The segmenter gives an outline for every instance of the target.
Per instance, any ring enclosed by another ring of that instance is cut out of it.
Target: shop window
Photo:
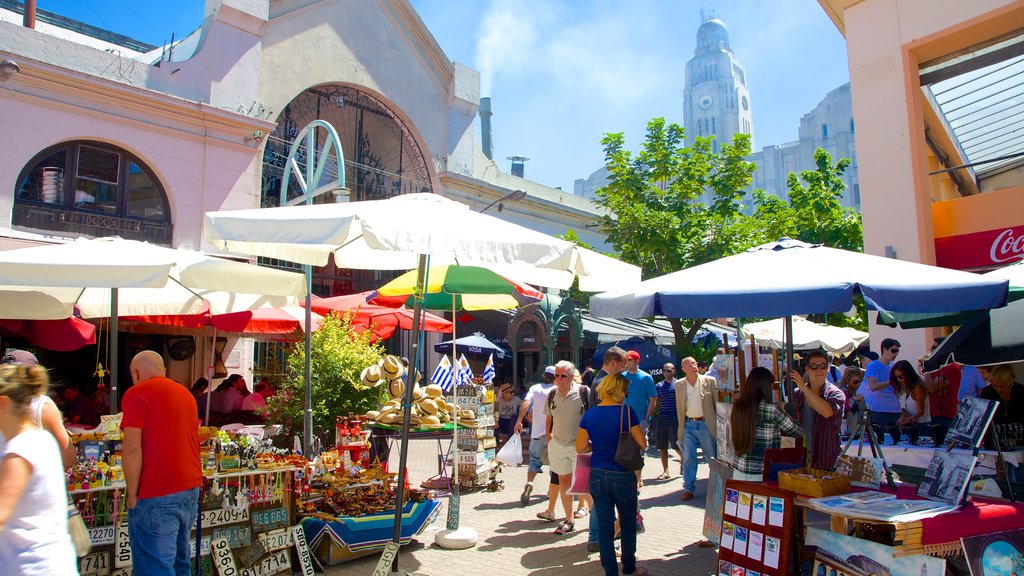
[[[151,170],[137,158],[123,149],[107,144],[88,141],[62,143],[43,151],[27,164],[18,179],[12,223],[19,227],[93,236],[118,236],[170,245],[172,230],[166,194]]]

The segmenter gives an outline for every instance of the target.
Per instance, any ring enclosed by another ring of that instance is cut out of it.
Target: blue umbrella
[[[640,355],[639,368],[655,376],[660,375],[662,371],[662,366],[666,363],[675,363],[674,355],[671,349],[649,342],[638,336],[633,336],[628,339],[615,342],[604,343],[598,346],[592,358],[592,366],[599,370],[603,363],[603,357],[606,351],[615,345],[627,351],[637,351]]]
[[[853,294],[861,292],[869,308],[894,312],[933,313],[996,308],[1006,305],[1007,280],[811,244],[786,238],[728,257],[642,282],[636,289],[626,292],[607,292],[591,297],[589,313],[597,317],[637,318],[661,315],[673,318],[754,317],[773,318],[804,314],[846,312],[853,306]]]
[[[455,340],[457,353],[463,353],[472,355],[485,356],[489,355],[493,353],[497,359],[503,359],[510,353],[505,348],[488,340],[482,333],[477,332],[472,335],[459,338]],[[437,344],[434,347],[435,352],[446,354],[450,354],[452,349],[452,341],[445,341]]]

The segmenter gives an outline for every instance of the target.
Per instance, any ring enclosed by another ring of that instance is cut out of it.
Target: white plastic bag
[[[512,434],[507,442],[501,448],[496,455],[496,459],[501,463],[512,466],[519,466],[522,462],[522,442],[519,434]]]

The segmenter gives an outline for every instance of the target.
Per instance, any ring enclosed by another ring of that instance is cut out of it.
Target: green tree
[[[364,412],[378,407],[384,388],[368,388],[361,383],[360,374],[364,368],[379,361],[384,353],[383,345],[372,343],[373,331],[354,332],[351,327],[351,315],[330,314],[324,319],[321,329],[311,334],[311,376],[313,417],[314,429],[332,430],[335,416]],[[288,435],[301,434],[304,409],[304,366],[305,358],[304,343],[300,342],[290,347],[287,360],[288,369],[278,393],[267,400],[266,412],[269,420],[284,425]]]
[[[843,158],[833,165],[831,157],[826,150],[819,148],[814,153],[815,168],[797,173],[790,173],[787,178],[787,187],[789,191],[789,203],[792,210],[795,233],[791,236],[807,242],[821,244],[835,248],[863,252],[863,232],[860,214],[854,210],[843,208],[840,202],[845,188],[842,177],[851,163],[849,159]]]
[[[644,278],[655,277],[736,253],[753,245],[742,203],[756,165],[743,159],[751,153],[749,135],[737,134],[732,143],[725,144],[716,152],[713,138],[696,138],[691,146],[686,146],[684,128],[656,117],[648,123],[645,141],[635,155],[625,148],[624,133],[607,134],[602,141],[610,175],[608,185],[596,191],[596,203],[609,211],[602,219],[602,230],[622,260],[640,266]],[[686,350],[705,319],[670,319],[680,353]]]

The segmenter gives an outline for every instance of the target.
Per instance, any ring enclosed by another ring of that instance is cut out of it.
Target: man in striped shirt
[[[676,395],[675,366],[671,363],[666,363],[663,367],[664,380],[655,385],[658,401],[658,417],[655,424],[655,444],[660,454],[663,471],[656,479],[661,480],[670,479],[668,468],[668,450],[670,446],[679,456],[681,463],[683,458],[681,450],[676,440],[679,430],[679,423],[676,405]]]

